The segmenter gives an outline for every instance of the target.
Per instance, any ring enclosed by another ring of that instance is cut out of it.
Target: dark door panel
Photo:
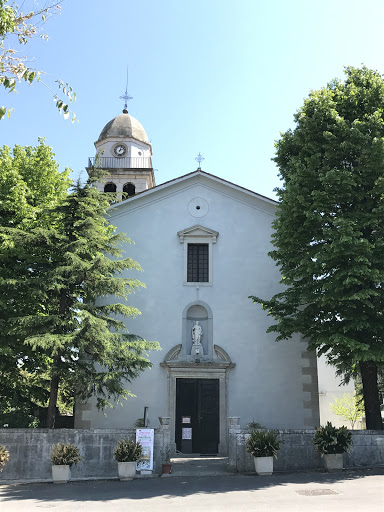
[[[219,434],[219,381],[216,379],[206,379],[204,380],[199,380],[198,393],[198,406],[200,419],[199,432],[199,452],[206,454],[213,454],[218,452]]]
[[[175,438],[177,449],[182,452],[186,453],[192,450],[193,453],[210,454],[214,454],[218,452],[219,435],[219,383],[218,379],[177,379],[176,384],[176,413]],[[192,427],[192,442],[187,442],[182,439],[182,428]],[[191,417],[191,424],[182,423],[182,417]]]

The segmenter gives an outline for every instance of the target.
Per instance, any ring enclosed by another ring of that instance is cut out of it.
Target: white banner
[[[153,470],[153,460],[154,438],[154,429],[136,429],[136,442],[140,442],[143,448],[143,458],[139,461],[137,461],[137,471],[146,470]]]

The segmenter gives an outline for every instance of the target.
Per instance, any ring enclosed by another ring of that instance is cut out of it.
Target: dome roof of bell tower
[[[123,113],[117,116],[106,124],[101,133],[96,143],[108,138],[132,138],[145,143],[149,144],[147,135],[143,127],[139,121],[133,117],[129,115],[127,110],[124,110]]]

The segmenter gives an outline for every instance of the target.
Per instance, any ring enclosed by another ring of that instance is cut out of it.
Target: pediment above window
[[[199,225],[195,225],[195,226],[187,228],[178,232],[179,239],[180,243],[184,243],[186,238],[189,242],[193,242],[195,240],[203,240],[209,242],[216,243],[216,240],[219,233],[216,231],[206,227]]]

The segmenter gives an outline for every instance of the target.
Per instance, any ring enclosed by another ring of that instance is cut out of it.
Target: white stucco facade
[[[199,170],[159,186],[148,189],[111,207],[109,220],[119,231],[127,234],[135,243],[124,247],[125,254],[139,262],[144,272],[130,272],[128,276],[140,278],[147,286],[130,296],[129,304],[138,308],[142,314],[126,323],[129,331],[160,343],[162,351],[149,353],[153,365],[127,387],[136,396],[105,413],[97,411],[92,402],[76,405],[75,427],[100,428],[132,428],[137,419],[143,417],[143,408],[148,406],[150,426],[157,427],[159,417],[170,417],[171,440],[175,439],[177,424],[178,392],[180,381],[214,380],[218,381],[219,453],[226,453],[227,417],[240,417],[242,426],[254,420],[270,428],[305,428],[319,426],[319,411],[316,355],[306,351],[306,345],[297,334],[291,341],[276,343],[274,334],[265,334],[272,319],[248,298],[251,294],[268,298],[279,290],[279,271],[268,254],[271,249],[272,222],[277,204],[272,200]],[[188,282],[186,272],[188,243],[208,245],[209,277],[205,282]],[[192,345],[191,330],[197,319],[203,329],[201,348]]]

